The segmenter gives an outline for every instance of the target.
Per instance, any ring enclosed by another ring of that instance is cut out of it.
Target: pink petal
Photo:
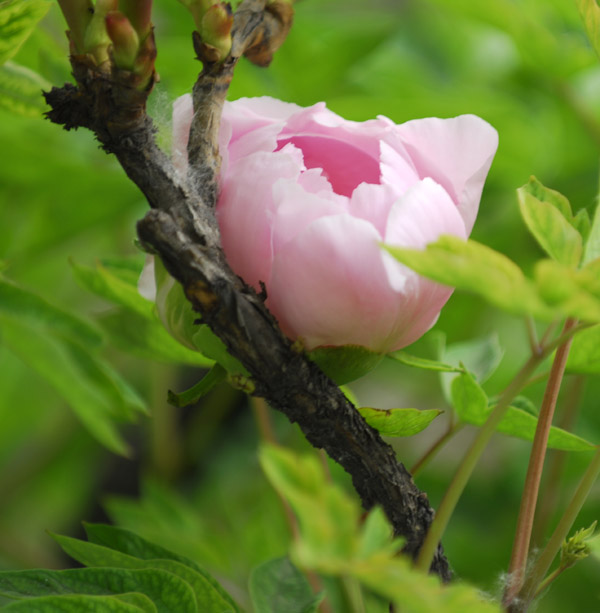
[[[173,121],[172,132],[173,136],[172,145],[172,158],[176,169],[183,174],[187,171],[188,160],[187,149],[190,128],[193,116],[193,106],[191,94],[186,94],[176,99],[173,105]]]
[[[396,127],[393,135],[399,139],[399,143],[392,138],[386,141],[393,146],[401,144],[409,154],[420,177],[430,177],[445,188],[458,207],[467,229],[467,234],[471,232],[477,213],[484,183],[498,144],[498,133],[485,121],[475,115],[464,115],[449,119],[430,118],[410,121]]]
[[[325,345],[359,344],[376,351],[386,351],[390,329],[394,326],[399,295],[391,289],[383,263],[380,246],[381,237],[370,223],[347,215],[321,218],[311,224],[275,253],[267,304],[279,321],[284,331],[293,338],[301,336],[307,348]]]

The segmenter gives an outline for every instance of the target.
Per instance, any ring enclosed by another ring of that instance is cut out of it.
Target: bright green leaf
[[[4,63],[16,54],[22,44],[29,36],[37,24],[44,16],[50,7],[50,3],[45,0],[3,0],[0,4],[0,64]]]
[[[157,609],[151,600],[142,594],[131,593],[117,596],[100,596],[78,595],[71,594],[54,596],[46,596],[33,599],[27,599],[16,601],[2,607],[4,611],[12,613],[156,613]]]
[[[550,197],[544,192],[538,197],[532,194],[531,182],[517,190],[519,205],[522,216],[528,228],[539,244],[550,257],[568,267],[575,268],[579,265],[582,255],[582,237],[562,211],[556,206],[553,200],[556,196]],[[539,193],[539,187],[536,187],[535,193]]]
[[[567,371],[573,373],[589,374],[600,373],[600,325],[596,325],[588,329],[583,330],[574,337],[569,354],[567,364]]]
[[[386,248],[395,258],[418,273],[440,283],[463,290],[470,291],[479,295],[497,307],[517,315],[529,314],[544,320],[553,320],[557,314],[544,303],[537,294],[533,285],[523,274],[519,267],[502,254],[472,240],[465,241],[454,236],[441,236],[436,243],[429,244],[425,250],[406,249],[390,246]]]
[[[585,265],[594,260],[600,258],[600,208],[597,204],[596,207],[589,235],[586,242],[583,259],[582,263]],[[600,41],[598,43],[600,46]],[[600,11],[599,7],[598,11]]]
[[[66,553],[79,562],[89,567],[105,567],[129,569],[157,569],[169,572],[177,576],[188,584],[194,592],[198,610],[208,613],[227,613],[235,611],[232,604],[221,595],[221,590],[217,590],[214,586],[215,580],[207,577],[207,573],[201,573],[187,565],[171,559],[141,559],[98,544],[58,535],[52,535]]]
[[[339,386],[355,380],[363,376],[372,370],[380,363],[383,358],[383,354],[373,352],[364,347],[352,345],[340,346],[320,347],[313,350],[308,353],[308,357],[316,363],[324,373],[334,380]]]
[[[469,423],[479,425],[483,424],[489,415],[487,396],[481,387],[475,380],[471,374],[466,373],[456,377],[452,382],[451,387],[451,396],[453,406],[460,420]]]
[[[60,393],[65,399],[84,425],[98,441],[114,452],[124,455],[129,453],[128,446],[118,432],[112,420],[113,407],[110,397],[90,379],[83,366],[74,356],[70,345],[48,335],[40,333],[14,321],[5,320],[1,323],[3,338],[7,346]]]
[[[170,572],[155,569],[133,570],[106,568],[79,568],[59,571],[45,570],[6,571],[0,572],[0,593],[10,598],[18,598],[30,596],[47,596],[68,594],[113,595],[131,592],[138,592],[146,595],[156,605],[157,613],[197,613],[194,595],[189,585]]]
[[[42,113],[48,108],[42,95],[42,90],[50,90],[50,83],[30,69],[10,61],[6,63],[0,66],[0,108],[15,114],[27,117],[42,117]]]
[[[442,362],[411,355],[403,351],[398,351],[388,354],[388,357],[409,366],[426,370],[438,371],[439,372],[461,373],[465,372],[465,369],[459,366],[455,366]]]
[[[153,560],[158,559],[174,561],[187,566],[202,576],[231,608],[235,613],[239,612],[239,608],[228,593],[222,588],[220,584],[197,564],[184,556],[179,555],[136,534],[123,528],[103,524],[83,523],[89,541],[142,560]]]
[[[596,0],[576,0],[585,28],[589,41],[600,58],[600,7]]]
[[[315,596],[307,580],[302,574],[290,561],[288,557],[284,557],[268,561],[255,568],[250,577],[249,584],[251,598],[255,613],[316,613],[319,604],[323,596]]]
[[[186,391],[179,393],[175,393],[170,390],[168,392],[168,402],[175,407],[184,407],[196,403],[202,397],[212,390],[215,386],[227,379],[227,371],[219,364],[215,364],[209,372],[197,383]]]
[[[423,410],[411,408],[396,408],[384,410],[373,408],[363,407],[358,409],[361,414],[370,426],[379,431],[382,435],[394,437],[403,437],[412,436],[424,430],[436,417],[440,415],[443,411],[435,409]]]

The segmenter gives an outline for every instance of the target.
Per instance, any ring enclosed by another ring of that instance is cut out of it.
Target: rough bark
[[[282,334],[260,296],[231,271],[222,252],[214,211],[218,192],[217,177],[220,163],[217,140],[221,111],[236,62],[243,54],[259,65],[267,65],[291,26],[291,5],[281,1],[266,5],[266,0],[245,0],[236,12],[232,31],[233,41],[231,55],[221,64],[210,61],[197,34],[193,45],[204,67],[193,90],[195,116],[190,134],[188,177],[181,177],[156,144],[152,122],[145,112],[145,101],[151,87],[140,93],[127,82],[127,73],[114,69],[110,75],[96,72],[88,56],[71,56],[77,87],[69,84],[45,94],[51,109],[47,117],[68,129],[83,127],[92,130],[105,150],[115,155],[127,174],[147,198],[151,210],[138,224],[138,234],[144,246],[161,257],[170,274],[182,284],[193,307],[252,376],[256,394],[297,423],[313,446],[322,448],[350,474],[365,509],[381,504],[397,533],[406,539],[405,552],[414,557],[418,552],[434,515],[426,495],[417,488],[409,472],[397,461],[393,449],[369,426],[332,381]],[[431,568],[444,580],[450,579],[449,566],[440,545]]]

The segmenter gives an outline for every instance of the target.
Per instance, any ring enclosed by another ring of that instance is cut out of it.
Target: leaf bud
[[[105,20],[107,33],[112,43],[112,55],[115,65],[119,68],[127,70],[132,70],[139,50],[139,37],[128,18],[124,14],[119,11],[111,11],[106,14]]]

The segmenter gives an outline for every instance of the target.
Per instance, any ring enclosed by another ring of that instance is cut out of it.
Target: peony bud
[[[229,3],[217,3],[208,8],[204,14],[200,23],[199,32],[203,43],[216,49],[217,53],[215,57],[220,61],[226,58],[229,54],[232,45],[231,30],[233,23],[233,17]]]

